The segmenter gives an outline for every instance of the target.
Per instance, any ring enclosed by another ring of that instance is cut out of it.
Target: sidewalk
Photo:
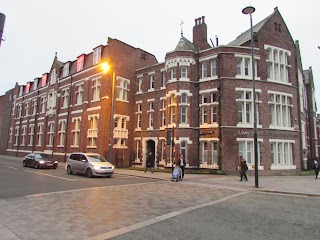
[[[314,175],[308,176],[258,176],[258,188],[255,187],[255,180],[254,176],[249,176],[249,182],[239,182],[239,177],[237,176],[205,174],[185,174],[184,180],[176,184],[203,185],[209,185],[213,187],[242,191],[255,191],[279,193],[287,194],[302,195],[313,197],[320,197],[320,179],[315,179]],[[171,181],[171,173],[161,172],[156,172],[152,173],[149,171],[145,173],[144,171],[124,169],[115,169],[115,173],[117,174],[133,176]]]

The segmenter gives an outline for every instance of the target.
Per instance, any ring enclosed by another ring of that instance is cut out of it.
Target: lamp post
[[[110,124],[110,132],[109,143],[108,148],[109,146],[108,153],[108,161],[112,162],[113,150],[113,139],[114,121],[114,99],[115,81],[115,67],[110,65],[108,62],[106,62],[102,64],[102,68],[105,73],[109,71],[110,68],[112,68],[112,86],[111,101],[111,105]]]
[[[254,127],[254,156],[255,174],[255,187],[258,188],[258,153],[257,134],[257,117],[256,100],[256,96],[255,77],[255,71],[254,52],[254,41],[253,37],[252,20],[252,14],[255,10],[255,8],[251,6],[247,6],[249,7],[245,7],[242,11],[242,13],[247,15],[248,13],[250,16],[250,23],[251,43],[251,58],[252,70],[253,90],[253,99],[254,115],[254,119],[253,123]]]

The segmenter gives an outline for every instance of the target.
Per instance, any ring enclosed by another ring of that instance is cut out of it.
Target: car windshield
[[[35,153],[35,158],[38,159],[48,159],[48,155],[47,154],[43,154],[37,153],[36,155]]]
[[[92,162],[107,162],[107,160],[100,155],[87,155],[89,161]]]

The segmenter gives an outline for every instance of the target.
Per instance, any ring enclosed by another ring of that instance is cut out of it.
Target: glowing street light
[[[112,87],[111,102],[111,106],[110,123],[110,132],[108,156],[108,161],[111,162],[112,162],[113,150],[113,139],[114,121],[114,99],[115,81],[115,67],[107,62],[105,62],[101,64],[101,67],[104,73],[110,72],[109,71],[111,68],[112,70]]]
[[[250,16],[250,25],[251,41],[252,69],[253,90],[253,95],[254,115],[254,123],[253,121],[254,127],[254,153],[255,171],[255,187],[258,188],[258,153],[257,134],[257,117],[256,100],[256,96],[255,77],[255,71],[254,52],[254,41],[253,37],[252,20],[252,13],[255,12],[255,8],[251,6],[247,6],[249,7],[245,7],[242,11],[242,13],[247,15],[248,13]]]

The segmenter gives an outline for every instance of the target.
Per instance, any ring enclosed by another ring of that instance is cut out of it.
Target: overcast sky
[[[236,38],[241,33],[250,28],[250,20],[248,16],[242,14],[242,9],[250,4],[256,8],[253,17],[253,24],[257,23],[272,13],[275,7],[278,8],[287,25],[294,40],[299,40],[304,70],[312,66],[315,83],[318,112],[320,112],[320,49],[317,48],[320,44],[320,0],[270,0],[266,1],[258,0],[226,0],[222,1],[214,0],[163,0],[159,1],[147,0],[118,0],[114,1],[102,0],[56,0],[52,1],[40,0],[0,0],[0,12],[6,15],[4,34],[5,41],[0,46],[0,95],[14,87],[16,82],[23,85],[37,77],[41,77],[43,73],[49,72],[56,52],[60,61],[72,61],[83,53],[90,53],[92,49],[101,44],[106,45],[108,37],[116,38],[126,43],[144,50],[155,55],[159,62],[163,62],[166,52],[174,50],[180,38],[180,22],[184,21],[183,28],[184,36],[192,42],[192,29],[194,25],[194,19],[204,15],[208,30],[208,41],[211,37],[215,44],[215,36],[218,36],[220,45],[227,44]]]

